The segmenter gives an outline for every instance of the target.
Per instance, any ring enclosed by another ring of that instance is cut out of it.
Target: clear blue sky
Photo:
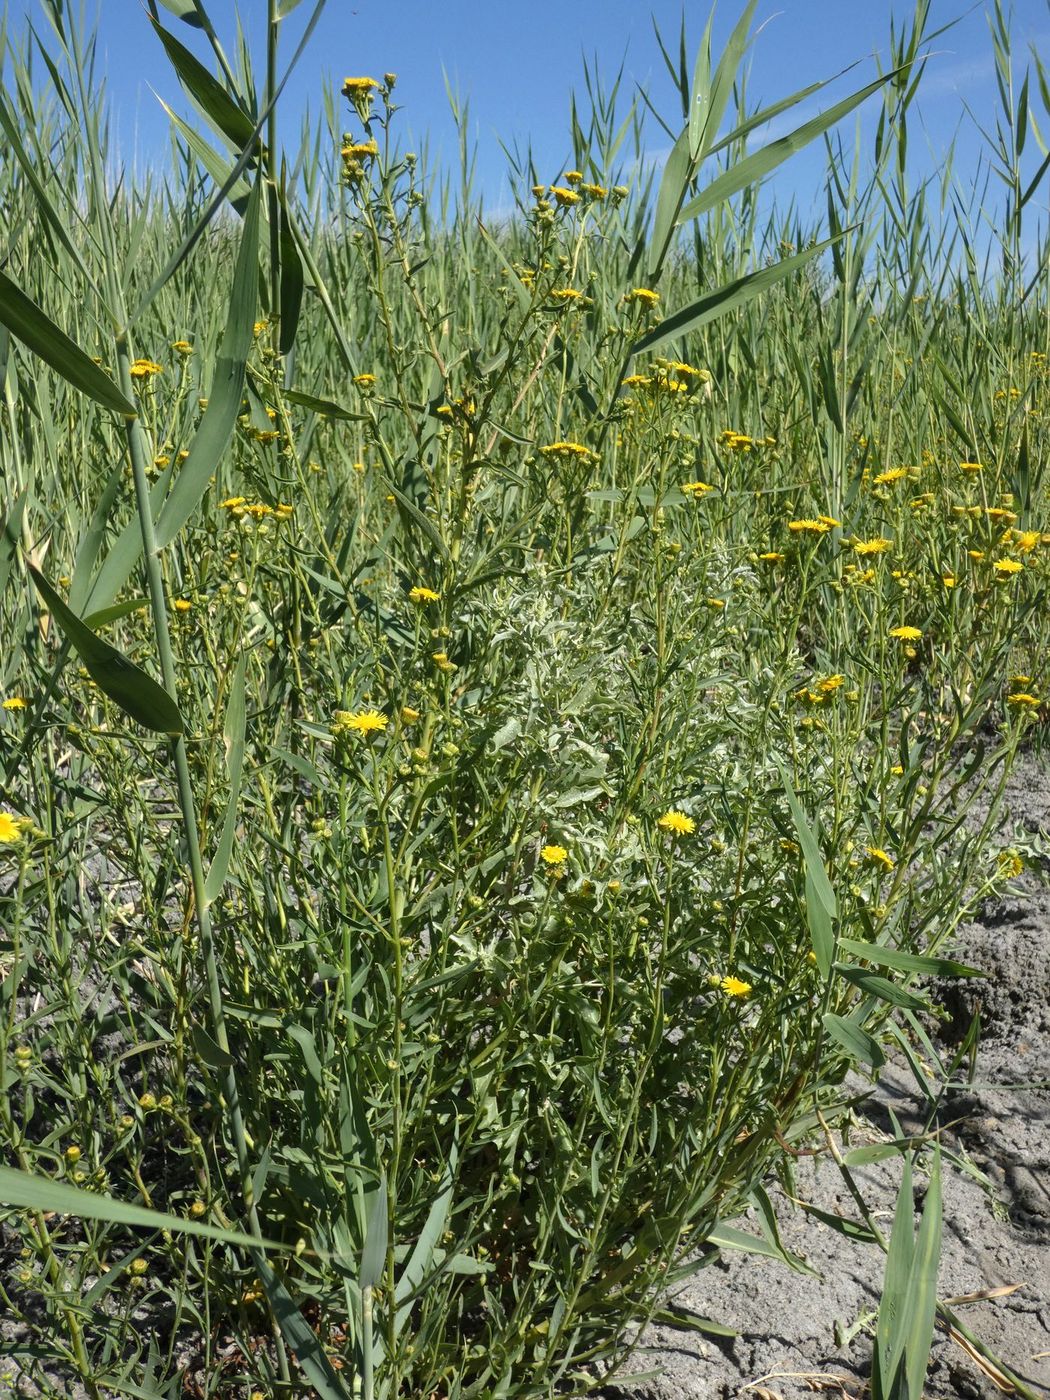
[[[569,153],[569,93],[583,93],[582,59],[592,59],[609,80],[624,63],[624,93],[643,85],[669,120],[678,123],[678,111],[653,33],[652,16],[669,42],[676,46],[682,5],[659,0],[531,0],[526,4],[457,0],[330,0],[282,102],[282,130],[294,140],[306,106],[318,112],[323,88],[336,86],[346,74],[398,73],[399,124],[408,149],[429,132],[432,150],[453,162],[455,147],[444,76],[470,105],[470,129],[478,148],[478,172],[488,205],[505,206],[509,200],[499,139],[510,145],[532,143],[548,181],[557,178]],[[854,71],[797,112],[802,119],[875,76],[874,53],[887,62],[891,14],[906,20],[913,6],[888,0],[761,0],[756,15],[757,36],[750,55],[750,98],[773,101],[861,59]],[[961,15],[959,23],[933,43],[911,141],[917,170],[935,168],[956,133],[959,170],[971,169],[980,140],[962,105],[967,102],[979,118],[994,121],[997,100],[986,6],[966,0],[932,0],[933,29]],[[166,161],[167,120],[151,88],[185,114],[177,82],[139,0],[93,0],[84,11],[98,25],[101,56],[122,157],[135,164]],[[207,7],[231,57],[236,47],[234,17],[238,9],[258,59],[265,28],[266,0],[208,0]],[[1014,0],[1011,27],[1014,51],[1022,65],[1030,44],[1050,58],[1050,9],[1046,0]],[[804,208],[819,207],[822,155],[796,156],[777,178],[777,195],[796,194]],[[20,32],[28,15],[44,34],[48,33],[38,0],[7,0],[10,32]],[[286,21],[285,58],[290,57],[315,0],[304,0]],[[708,14],[705,4],[687,4],[690,63]],[[723,0],[716,14],[717,49],[739,13],[739,0]],[[207,60],[202,37],[162,10],[162,17],[181,40]],[[876,97],[862,110],[861,135],[870,138],[880,106]],[[657,161],[667,147],[666,138],[652,125],[647,140]],[[1042,133],[1050,140],[1050,120],[1034,92],[1033,107]],[[780,122],[776,135],[797,123]]]

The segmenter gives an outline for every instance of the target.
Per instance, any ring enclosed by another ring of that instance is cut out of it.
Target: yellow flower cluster
[[[387,727],[388,718],[373,708],[355,712],[335,710],[330,728],[333,735],[339,737],[355,734],[366,736],[381,732]]]

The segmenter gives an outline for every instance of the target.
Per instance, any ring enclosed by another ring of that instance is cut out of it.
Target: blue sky
[[[671,123],[681,120],[653,32],[652,17],[671,45],[676,45],[682,6],[658,0],[530,0],[526,5],[469,0],[330,0],[282,102],[282,129],[294,141],[305,109],[319,110],[323,93],[349,74],[398,73],[399,123],[405,147],[412,148],[428,133],[432,151],[454,163],[456,147],[445,80],[469,103],[471,137],[477,142],[479,179],[489,207],[505,207],[510,199],[499,142],[534,147],[545,179],[556,179],[569,155],[569,93],[583,94],[583,59],[610,80],[623,63],[625,97],[644,87]],[[753,101],[771,102],[861,59],[856,69],[796,112],[802,120],[875,76],[875,54],[887,63],[890,18],[908,19],[912,6],[885,0],[759,0],[748,88]],[[963,0],[931,0],[932,29],[962,15],[957,25],[934,41],[910,142],[917,173],[937,168],[954,135],[961,178],[973,168],[980,140],[964,101],[979,119],[994,122],[997,99],[986,6]],[[178,84],[139,0],[97,0],[84,11],[96,25],[122,158],[134,164],[166,162],[168,122],[151,88],[182,112]],[[257,56],[262,52],[266,0],[207,0],[209,13],[232,55],[237,8]],[[1047,0],[1015,0],[1011,22],[1013,49],[1022,65],[1030,43],[1050,55],[1050,7]],[[821,207],[823,156],[796,156],[775,179],[778,198],[794,195],[804,209]],[[27,15],[46,33],[39,0],[8,0],[9,26],[17,34]],[[285,57],[290,57],[314,2],[304,0],[286,21]],[[686,6],[691,62],[707,16],[707,4]],[[716,10],[715,45],[719,48],[740,10],[728,0]],[[183,41],[207,57],[199,36],[163,11],[162,16]],[[880,106],[877,97],[864,108],[858,129],[869,144]],[[669,142],[652,122],[646,139],[651,156],[659,161]],[[1032,103],[1042,132],[1050,139],[1050,120],[1036,98]],[[856,121],[850,117],[843,133],[852,139]],[[797,122],[779,122],[776,135]],[[65,0],[74,11],[81,0]]]

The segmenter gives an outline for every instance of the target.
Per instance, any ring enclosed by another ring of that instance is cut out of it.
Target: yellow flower
[[[567,860],[568,854],[567,849],[560,845],[554,844],[544,845],[540,853],[541,859],[549,866],[555,866],[563,864]]]
[[[872,862],[881,865],[887,870],[893,870],[894,866],[894,862],[887,852],[881,848],[869,846],[865,848],[866,853]]]
[[[583,178],[582,173],[578,170],[573,169],[565,172],[563,177],[567,184],[572,185],[578,184]]]
[[[1020,531],[1014,530],[1011,537],[1013,543],[1021,552],[1028,552],[1041,542],[1041,536],[1039,530]]]
[[[758,559],[762,561],[775,563],[783,561],[785,557],[784,554],[776,551],[768,551],[758,555]]]
[[[842,686],[845,682],[845,676],[837,673],[828,676],[817,683],[817,690],[825,694],[833,692]]]
[[[147,380],[152,376],[163,372],[162,366],[150,360],[141,358],[135,360],[130,367],[129,373],[133,379]]]
[[[373,139],[353,142],[341,147],[340,153],[343,160],[348,161],[357,161],[376,157],[378,153],[378,143]]]
[[[895,467],[887,470],[874,477],[874,483],[879,485],[894,483],[909,476],[909,469],[905,467]]]
[[[561,288],[559,289],[552,289],[548,294],[552,299],[567,302],[584,299],[584,294],[578,290],[573,288]]]
[[[1020,561],[1009,559],[1001,559],[993,562],[993,567],[998,577],[1005,578],[1015,574],[1023,570],[1024,566]]]
[[[353,382],[356,386],[364,388],[370,387],[374,385],[376,381],[376,376],[372,373],[363,373],[353,377]]]
[[[865,556],[883,553],[891,549],[893,544],[892,540],[880,536],[869,540],[858,540],[853,543],[853,551],[860,556]]]
[[[421,604],[426,604],[440,600],[441,594],[427,587],[417,585],[410,590],[408,596],[414,602]]]
[[[1008,703],[1020,709],[1028,708],[1031,709],[1038,708],[1042,703],[1039,698],[1027,692],[1015,692],[1007,697]]]
[[[607,197],[608,191],[606,187],[600,184],[594,183],[585,183],[580,186],[581,192],[590,198],[599,201],[603,200]]]
[[[344,79],[342,94],[348,96],[368,94],[379,87],[378,81],[368,75],[359,77],[348,77]]]
[[[330,731],[336,735],[355,733],[366,735],[383,731],[388,723],[388,718],[372,708],[356,712],[351,712],[340,710],[335,711]]]
[[[790,521],[787,528],[794,533],[813,533],[822,534],[828,532],[832,527],[828,519],[822,517],[815,519],[804,518]]]
[[[253,327],[253,336],[261,336],[268,328],[268,321],[265,319],[255,320]]]
[[[903,625],[890,629],[889,635],[895,638],[908,641],[917,640],[922,637],[922,629],[909,625]]]
[[[713,489],[711,485],[702,481],[698,480],[680,484],[679,488],[682,494],[693,497],[693,499],[697,499]]]
[[[951,588],[956,586],[956,578],[952,575],[946,575],[942,577],[942,583],[944,587]]]
[[[551,186],[550,192],[559,206],[564,207],[569,207],[580,202],[580,195],[573,190],[565,187]]]
[[[442,672],[449,673],[454,672],[457,668],[455,664],[450,661],[447,655],[443,650],[432,653],[432,658],[435,663]]]
[[[406,705],[401,708],[400,715],[402,722],[406,724],[410,724],[419,720],[422,713],[418,710]]]
[[[624,295],[622,300],[625,304],[636,303],[642,303],[649,307],[653,307],[660,299],[660,294],[653,290],[639,286]]]
[[[539,448],[540,454],[550,457],[570,458],[574,457],[580,460],[591,461],[598,461],[597,455],[584,445],[571,441],[558,441]]]
[[[657,825],[664,830],[678,835],[691,834],[695,831],[695,821],[687,815],[679,810],[671,809],[664,813],[658,820]]]
[[[982,471],[982,464],[975,462],[967,462],[959,462],[959,469],[965,473],[976,473]]]
[[[10,813],[0,811],[0,844],[12,844],[21,840],[22,834],[22,822]]]
[[[731,975],[719,978],[718,985],[721,991],[726,995],[733,998],[746,998],[752,990],[752,985],[746,981]]]
[[[11,696],[2,701],[2,708],[7,711],[23,710],[27,708],[27,702],[22,696]]]
[[[170,348],[180,355],[185,356],[190,356],[193,352],[193,347],[188,341],[180,339],[172,342]]]
[[[187,612],[191,610],[192,606],[190,601],[182,598],[174,599],[173,607],[177,612]]]

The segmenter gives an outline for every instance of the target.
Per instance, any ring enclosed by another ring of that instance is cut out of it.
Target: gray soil
[[[949,1055],[980,1005],[982,1030],[973,1084],[949,1097],[940,1121],[949,1124],[941,1143],[958,1161],[943,1163],[944,1228],[938,1295],[944,1301],[1019,1285],[1015,1291],[953,1306],[960,1320],[1037,1395],[1050,1395],[1050,899],[1046,840],[1050,830],[1050,766],[1030,759],[1017,768],[1005,799],[1010,831],[1040,851],[1006,897],[990,902],[963,928],[951,955],[988,971],[988,979],[942,984],[934,992],[951,1017],[940,1028],[940,1051]],[[608,1400],[793,1400],[816,1393],[861,1397],[870,1373],[873,1324],[885,1263],[879,1246],[850,1240],[792,1205],[781,1190],[772,1192],[785,1245],[817,1271],[815,1276],[798,1272],[774,1259],[728,1252],[673,1293],[675,1303],[734,1329],[731,1339],[653,1325],[644,1330],[628,1369],[633,1372],[660,1371],[659,1377],[607,1390]],[[891,1137],[890,1109],[907,1131],[918,1131],[925,1120],[923,1101],[908,1066],[889,1064],[850,1132],[850,1148]],[[1013,1393],[939,1326],[925,1389],[926,1400],[977,1400]],[[857,1220],[858,1211],[830,1154],[798,1159],[795,1174],[796,1196],[824,1210]],[[901,1163],[894,1157],[854,1171],[866,1201],[888,1235],[900,1181]],[[915,1174],[917,1215],[927,1179]]]

